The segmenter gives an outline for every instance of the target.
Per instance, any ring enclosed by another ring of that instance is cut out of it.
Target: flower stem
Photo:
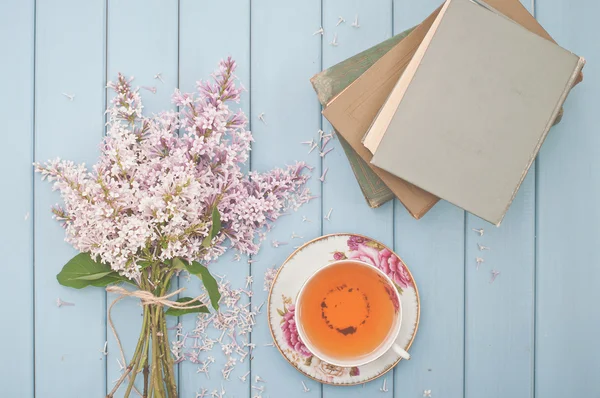
[[[139,340],[131,362],[129,366],[133,369],[132,375],[129,382],[128,386],[124,395],[125,398],[128,398],[134,385],[137,374],[139,370],[143,355],[142,354],[142,349],[146,346],[146,342],[149,338],[148,329],[149,316],[150,308],[144,306],[144,314],[143,318],[141,331]]]
[[[162,325],[162,331],[164,342],[162,345],[166,352],[164,352],[165,368],[168,369],[169,377],[165,380],[167,381],[167,385],[173,398],[177,398],[177,387],[175,382],[174,367],[174,362],[171,353],[169,349],[169,343],[166,324],[166,320],[163,320]],[[164,318],[164,312],[163,315]]]
[[[156,398],[166,398],[166,393],[164,387],[163,377],[163,373],[161,367],[160,349],[158,343],[159,341],[157,333],[158,333],[158,323],[159,319],[158,315],[159,311],[162,311],[162,307],[158,307],[152,309],[154,313],[152,321],[152,354],[153,360],[152,366],[154,370],[154,376],[155,390]]]

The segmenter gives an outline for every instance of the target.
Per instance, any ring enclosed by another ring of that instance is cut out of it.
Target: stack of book
[[[335,129],[365,197],[371,207],[377,207],[396,196],[414,218],[420,218],[442,198],[496,225],[500,224],[538,152],[551,126],[559,122],[562,115],[562,105],[571,88],[582,79],[583,59],[558,46],[529,12],[516,0],[447,0],[419,25],[314,76],[311,81],[324,108],[323,113]]]

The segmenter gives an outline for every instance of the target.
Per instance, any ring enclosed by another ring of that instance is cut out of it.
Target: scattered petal
[[[474,228],[471,230],[479,234],[479,236],[483,236],[484,234],[484,230],[483,228],[477,229]]]
[[[69,99],[69,101],[73,101],[75,97],[75,94],[62,93],[62,95]]]
[[[157,90],[157,88],[153,86],[142,86],[141,88],[149,91],[153,93],[154,94],[156,94]]]
[[[337,47],[339,43],[337,41],[337,33],[335,33],[333,37],[333,39],[331,43],[330,44],[335,47],[336,45]]]
[[[56,303],[57,307],[68,306],[73,306],[76,304],[68,302],[64,301],[59,298],[57,298]]]
[[[266,125],[267,123],[265,119],[265,113],[263,112],[258,115],[258,119],[264,123]]]
[[[325,181],[326,175],[328,171],[328,168],[325,168],[324,172],[323,170],[323,173],[319,179],[320,181],[324,183]]]
[[[479,270],[479,268],[480,264],[484,262],[484,259],[479,257],[477,257],[476,260],[476,269]]]
[[[490,282],[491,283],[493,283],[497,277],[499,274],[500,276],[500,272],[495,270],[493,270],[491,271],[492,275]]]
[[[301,383],[303,387],[303,392],[306,393],[310,391],[310,390],[306,385],[303,380],[302,382],[301,380]]]
[[[387,379],[386,377],[383,381],[383,384],[381,388],[380,389],[381,392],[387,392],[389,391],[387,387]]]
[[[336,148],[331,148],[323,152],[320,152],[320,157],[324,158],[327,154],[335,149]]]

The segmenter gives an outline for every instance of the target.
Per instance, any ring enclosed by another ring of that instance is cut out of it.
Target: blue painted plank
[[[143,113],[147,115],[167,110],[174,109],[170,99],[178,81],[178,0],[158,0],[110,0],[108,4],[107,80],[116,80],[118,72],[134,79],[132,83],[134,87],[141,87],[140,92],[144,106]],[[127,299],[120,302],[112,309],[112,317],[125,352],[126,360],[130,360],[139,338],[142,310],[138,300]],[[107,334],[108,345],[107,370],[107,390],[111,390],[121,374],[121,355],[112,331],[108,327]],[[123,396],[127,385],[125,381],[114,397]],[[108,305],[118,296],[110,293],[107,297]],[[141,375],[137,379],[137,388],[142,391]],[[153,77],[160,72],[162,81]],[[170,318],[170,327],[178,321]],[[132,37],[135,37],[135,49],[132,48]],[[115,95],[111,90],[107,96],[111,98]],[[156,88],[155,94],[150,90]],[[171,340],[175,336],[170,334]]]
[[[35,159],[40,162],[58,156],[78,162],[94,163],[104,128],[105,76],[105,3],[101,0],[81,2],[76,0],[38,0],[36,12],[36,90]],[[105,294],[102,289],[92,288],[77,290],[58,286],[55,276],[76,251],[63,241],[64,232],[60,225],[51,218],[50,206],[60,201],[58,194],[36,176],[34,205],[35,215],[35,362],[36,370],[35,391],[37,396],[86,397],[105,397],[105,359],[101,352],[105,341]],[[56,298],[75,303],[75,306],[57,308]],[[74,101],[69,101],[62,93],[75,94]]]
[[[465,397],[529,397],[533,391],[534,330],[535,226],[535,164],[530,170],[501,226],[497,228],[468,213],[465,235],[466,247],[465,316]],[[492,271],[502,272],[491,285]],[[478,244],[490,247],[490,251],[480,251]],[[477,271],[477,257],[484,260]],[[484,228],[483,236],[472,230]],[[531,6],[530,1],[521,1],[526,7]]]
[[[255,141],[252,152],[251,169],[262,172],[301,160],[316,167],[308,186],[315,195],[320,196],[319,174],[319,154],[315,151],[308,155],[308,148],[298,142],[318,136],[317,131],[320,126],[320,107],[309,82],[310,77],[321,70],[321,38],[312,34],[321,26],[321,6],[319,0],[296,2],[293,6],[289,3],[274,0],[252,1],[251,44],[251,120]],[[274,347],[265,347],[272,339],[268,328],[266,312],[263,306],[263,313],[257,319],[257,323],[252,334],[252,340],[257,346],[251,366],[252,378],[257,375],[266,380],[264,397],[312,398],[321,397],[319,385],[298,373]],[[293,246],[301,244],[303,240],[291,239],[292,231],[308,240],[320,236],[320,200],[316,199],[305,205],[297,212],[278,220],[252,265],[252,274],[255,280],[254,287],[253,305],[258,305],[267,299],[267,292],[263,291],[264,274],[267,268],[280,265],[293,250]],[[271,246],[272,239],[290,243],[275,249]],[[301,381],[305,382],[311,391],[304,394]],[[263,112],[266,124],[257,119]],[[302,216],[305,216],[313,222],[302,222]]]
[[[34,0],[21,2],[18,8],[13,3],[5,2],[0,3],[0,51],[6,60],[0,64],[0,76],[4,76],[3,88],[0,94],[0,119],[4,122],[3,133],[9,148],[0,159],[0,169],[11,171],[4,174],[5,186],[10,187],[10,194],[5,193],[0,200],[0,206],[8,210],[4,216],[5,229],[0,230],[0,240],[4,249],[4,256],[3,279],[11,282],[4,285],[2,296],[6,304],[0,310],[0,316],[7,326],[0,329],[0,351],[5,359],[0,362],[0,373],[4,384],[3,389],[8,396],[33,397],[34,384],[33,335],[33,189],[32,181],[33,143],[33,115],[34,111],[33,96],[34,46]],[[19,305],[9,305],[9,297],[19,297]]]
[[[327,147],[336,148],[323,159],[323,168],[329,168],[326,181],[323,185],[323,212],[325,216],[332,209],[330,220],[321,220],[323,234],[339,232],[355,232],[369,236],[388,245],[393,245],[393,203],[389,202],[376,209],[369,208],[362,194],[342,148],[337,140],[331,140]],[[349,2],[341,0],[324,0],[323,5],[323,27],[325,31],[323,38],[323,68],[329,67],[392,36],[392,2],[388,0],[380,0],[372,2]],[[393,373],[389,373],[380,379],[358,386],[341,388],[324,385],[323,398],[372,395],[392,397],[393,393]],[[332,128],[323,117],[324,130],[330,132]],[[388,393],[379,392],[385,378]],[[350,26],[358,15],[359,28]],[[331,45],[336,34],[338,46]],[[341,15],[346,21],[337,25]]]
[[[501,226],[498,228],[472,215],[468,215],[466,231],[465,342],[465,362],[465,397],[530,397],[533,390],[534,292],[535,260],[534,256],[535,194],[534,174],[530,171]],[[501,272],[492,284],[492,270]],[[479,251],[478,243],[491,249]],[[484,229],[483,237],[472,229]],[[485,261],[477,267],[476,258],[481,258]]]
[[[395,250],[403,259],[411,271],[419,290],[421,310],[419,328],[413,344],[410,350],[412,357],[410,361],[400,361],[395,372],[395,387],[397,396],[422,396],[424,390],[432,390],[432,394],[453,398],[463,397],[464,279],[464,212],[451,204],[442,201],[434,206],[421,220],[414,220],[404,209],[400,203],[396,202],[396,213]]]
[[[572,90],[564,106],[564,116],[560,124],[551,129],[538,158],[537,181],[537,235],[535,396],[540,398],[557,397],[600,396],[600,386],[597,375],[600,364],[600,347],[597,341],[600,334],[600,320],[597,309],[600,293],[597,287],[600,282],[598,243],[600,239],[600,212],[597,207],[600,200],[600,158],[598,154],[600,139],[596,129],[600,87],[600,50],[597,44],[597,38],[600,32],[596,17],[600,11],[600,2],[574,2],[562,0],[536,0],[536,17],[559,44],[587,59],[583,82]]]
[[[402,361],[395,370],[395,396],[423,396],[424,390],[432,390],[432,396],[442,395],[451,398],[463,397],[464,359],[464,245],[465,213],[461,209],[441,200],[420,220],[414,220],[396,199],[395,204],[395,249],[409,267],[417,284],[420,296],[421,312],[419,328],[413,344],[410,350],[412,357],[410,361]],[[394,0],[394,34],[421,23],[441,2],[437,0],[418,1]]]
[[[247,89],[250,85],[250,0],[233,0],[214,2],[200,2],[193,0],[181,0],[180,5],[180,39],[179,64],[180,86],[183,92],[195,92],[196,81],[209,79],[211,73],[217,69],[219,61],[231,55],[238,63],[236,74],[240,80],[236,84],[243,84]],[[250,364],[249,357],[242,363],[238,362],[228,381],[224,381],[221,372],[226,361],[226,357],[217,344],[213,350],[202,354],[200,359],[205,361],[208,356],[213,356],[216,360],[209,368],[210,380],[203,374],[196,373],[198,365],[186,361],[180,365],[180,397],[193,397],[204,388],[210,392],[224,388],[227,396],[249,397],[250,385],[250,378],[244,383],[238,377],[249,371]],[[227,253],[217,262],[209,266],[213,275],[225,276],[233,288],[243,288],[249,271],[249,266],[245,260],[238,262],[233,260],[233,253]],[[189,281],[183,275],[179,280],[180,286],[187,288],[186,295],[193,296],[201,292],[201,284],[194,276]],[[195,326],[196,318],[190,314],[180,318],[185,332],[191,332]],[[248,115],[249,103],[248,93],[243,93],[240,107]],[[218,338],[220,334],[213,330],[213,338]],[[223,27],[225,17],[228,25]],[[226,28],[227,34],[220,33]]]

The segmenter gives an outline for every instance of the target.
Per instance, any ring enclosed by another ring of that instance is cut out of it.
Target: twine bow
[[[118,286],[107,286],[106,291],[110,293],[114,293],[119,295],[119,297],[115,299],[111,305],[111,307],[117,302],[126,297],[135,297],[141,300],[142,305],[158,305],[178,309],[192,309],[204,307],[204,304],[191,305],[189,304],[197,301],[200,302],[201,296],[199,296],[188,302],[179,302],[170,300],[170,298],[175,296],[184,291],[186,288],[181,288],[163,296],[154,296],[150,291],[140,290],[131,291]]]
[[[178,309],[192,309],[204,307],[204,304],[190,305],[191,303],[200,302],[201,296],[196,297],[188,302],[178,302],[169,299],[186,290],[184,288],[180,288],[163,296],[156,296],[149,291],[141,290],[137,290],[131,291],[119,286],[108,286],[104,289],[109,293],[114,293],[120,295],[113,300],[107,311],[107,320],[118,346],[123,364],[127,364],[122,344],[112,320],[111,313],[113,306],[126,297],[140,298],[142,305],[156,305],[164,307],[168,307]],[[131,369],[128,367],[119,380],[115,389],[106,397],[111,397],[122,380],[129,375]],[[134,386],[134,390],[141,396],[143,395]]]

